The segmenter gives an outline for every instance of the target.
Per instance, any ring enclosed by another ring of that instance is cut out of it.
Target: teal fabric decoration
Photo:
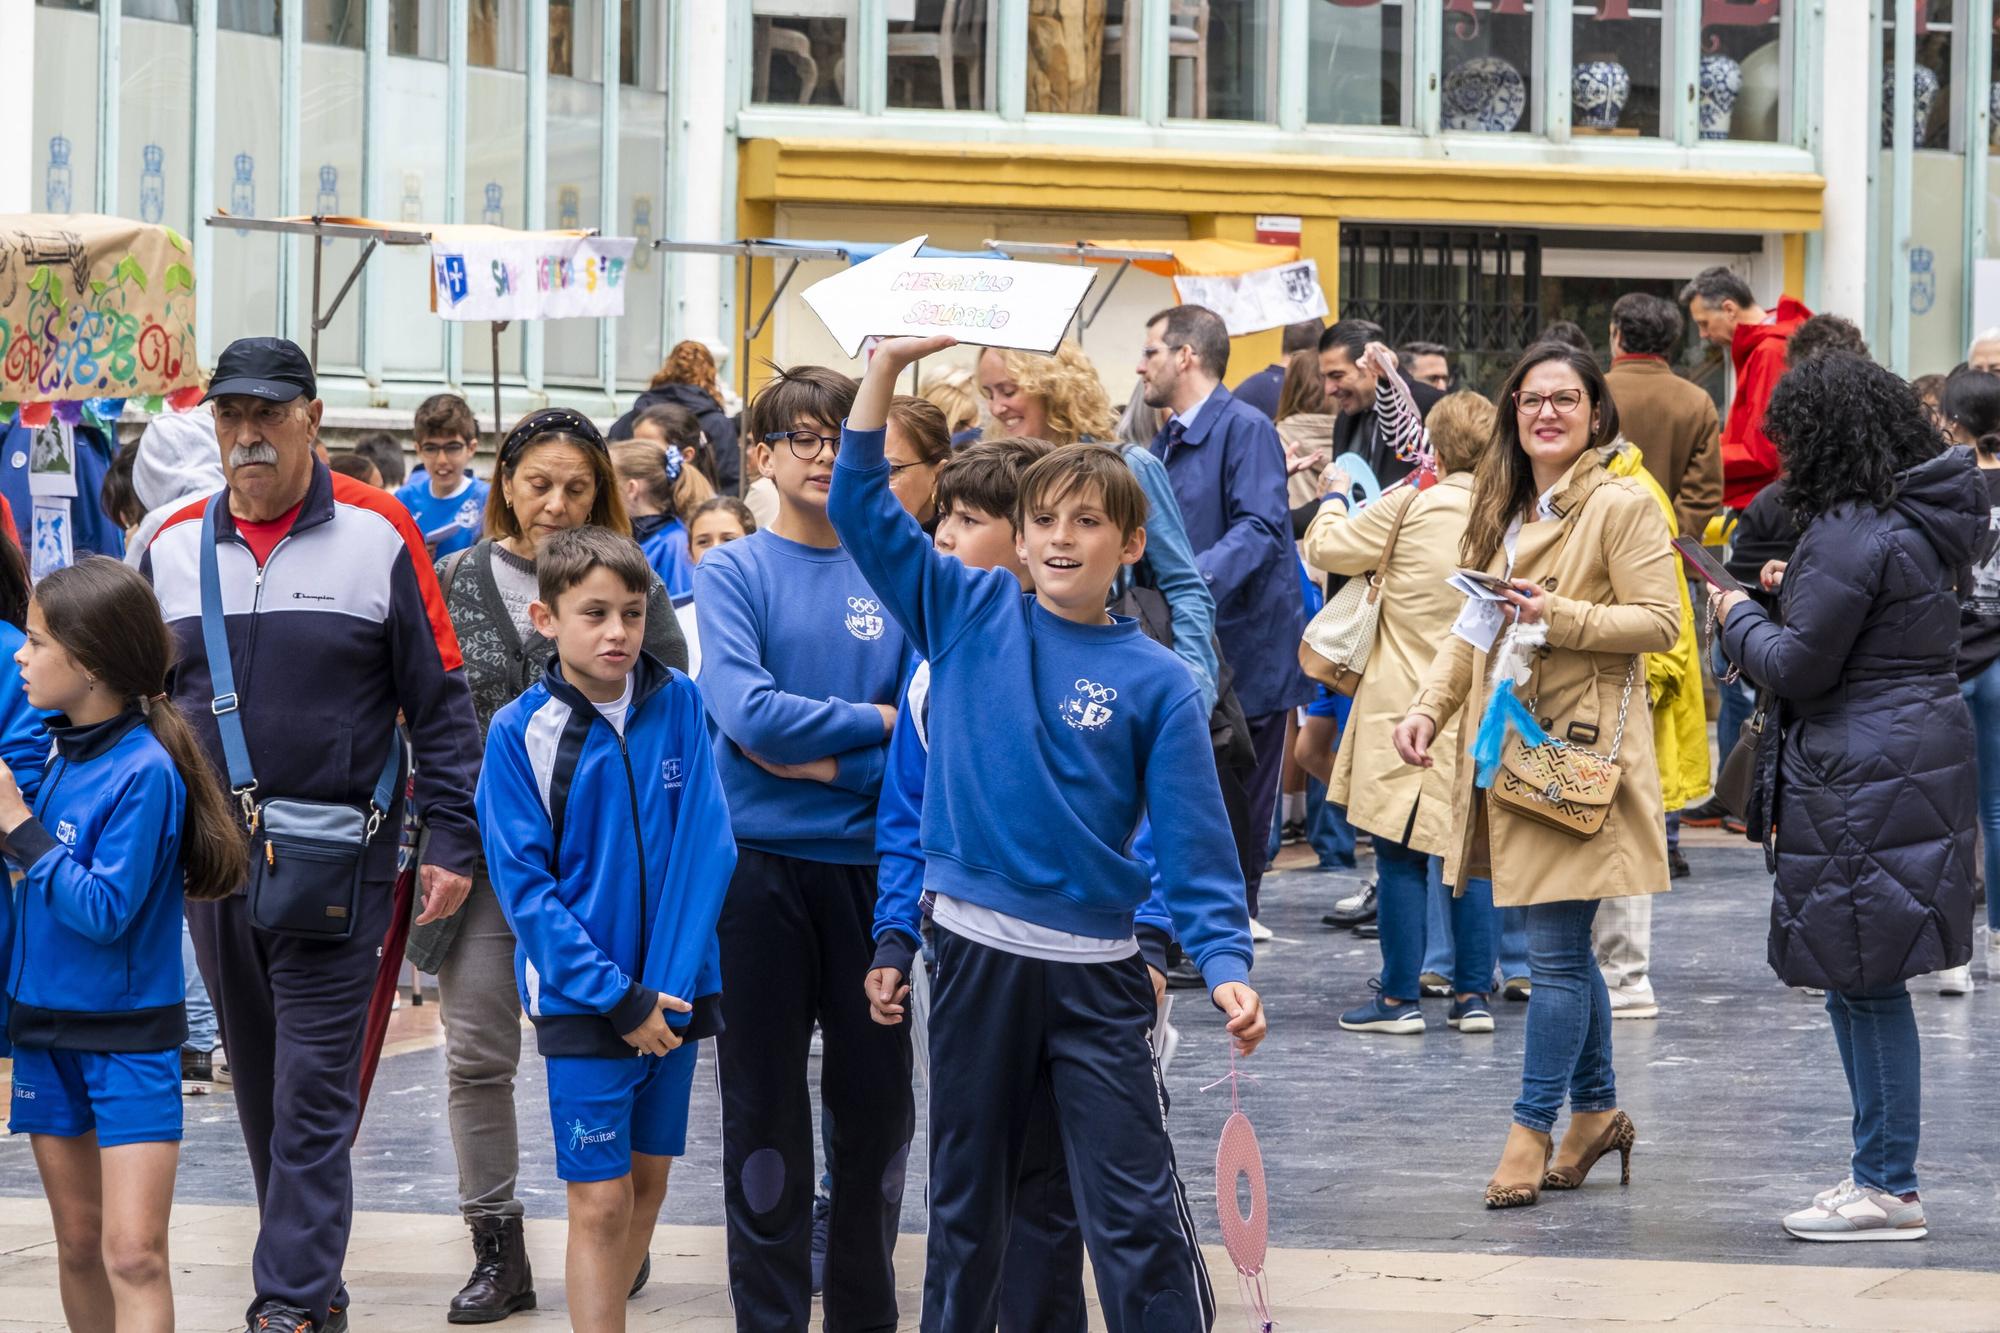
[[[1531,746],[1545,744],[1549,739],[1528,709],[1516,696],[1516,688],[1511,678],[1500,682],[1487,702],[1471,751],[1471,756],[1476,766],[1475,782],[1479,788],[1490,789],[1496,777],[1506,740],[1506,731],[1510,726],[1520,734],[1524,743]]]

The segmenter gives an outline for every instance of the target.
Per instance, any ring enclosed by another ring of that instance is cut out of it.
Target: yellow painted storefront
[[[952,144],[840,139],[760,138],[739,145],[738,235],[774,236],[781,211],[835,206],[908,217],[910,232],[929,229],[926,217],[961,210],[1088,216],[1148,215],[1173,221],[1184,236],[1253,240],[1258,215],[1296,215],[1301,221],[1302,255],[1316,260],[1329,302],[1338,312],[1341,221],[1532,228],[1752,233],[1783,238],[1783,289],[1796,295],[1805,289],[1805,236],[1820,229],[1823,181],[1818,174],[1609,168],[1552,163],[1497,164],[1278,154],[1186,154],[1032,145]],[[1235,341],[1232,380],[1278,359],[1276,330]],[[768,298],[773,278],[767,261],[757,263],[753,281],[757,304]],[[754,363],[774,355],[774,331],[768,325],[752,349]]]

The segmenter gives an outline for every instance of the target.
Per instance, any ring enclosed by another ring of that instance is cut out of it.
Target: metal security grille
[[[1541,238],[1531,232],[1419,227],[1387,227],[1343,224],[1339,311],[1342,318],[1364,318],[1382,325],[1395,347],[1414,341],[1440,343],[1458,357],[1481,359],[1509,357],[1531,343],[1541,328]]]

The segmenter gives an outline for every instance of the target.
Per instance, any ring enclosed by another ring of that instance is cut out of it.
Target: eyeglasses
[[[767,444],[775,444],[780,441],[786,441],[795,457],[802,461],[812,461],[818,457],[823,448],[829,448],[837,455],[841,438],[837,435],[821,435],[813,431],[797,430],[797,431],[768,433],[763,438]]]
[[[418,455],[425,458],[442,457],[453,457],[463,454],[469,447],[464,441],[454,440],[449,442],[420,444],[417,448]]]
[[[906,471],[911,468],[923,465],[921,461],[905,463],[891,463],[889,467],[890,477],[893,482]]]
[[[1518,391],[1512,396],[1520,414],[1532,417],[1540,415],[1545,404],[1553,408],[1557,415],[1566,415],[1575,411],[1583,402],[1585,395],[1582,390],[1567,389],[1548,394],[1530,391]]]

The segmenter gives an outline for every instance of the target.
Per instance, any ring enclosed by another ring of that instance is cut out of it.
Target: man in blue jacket
[[[1147,404],[1171,415],[1150,448],[1165,463],[1204,579],[1216,603],[1216,630],[1250,729],[1257,762],[1248,779],[1247,829],[1237,829],[1238,847],[1250,849],[1242,865],[1254,936],[1265,933],[1254,921],[1263,866],[1262,843],[1275,809],[1288,711],[1309,701],[1310,685],[1296,663],[1297,645],[1304,629],[1304,608],[1291,540],[1283,446],[1270,419],[1234,398],[1221,384],[1230,351],[1223,319],[1204,307],[1180,304],[1150,319],[1139,368]]]

